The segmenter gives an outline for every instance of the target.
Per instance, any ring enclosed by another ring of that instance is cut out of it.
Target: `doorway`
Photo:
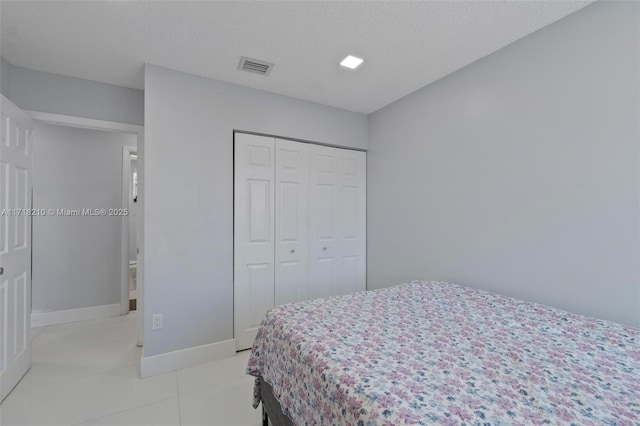
[[[144,252],[142,234],[144,220],[143,211],[144,202],[142,197],[144,189],[144,158],[142,154],[144,139],[144,130],[142,126],[78,117],[32,111],[26,111],[34,120],[36,124],[53,125],[63,128],[81,130],[93,130],[104,136],[113,135],[128,136],[135,140],[124,145],[118,156],[123,160],[117,160],[120,181],[119,200],[108,201],[121,211],[107,212],[115,215],[119,220],[120,231],[113,234],[120,235],[120,247],[118,267],[120,272],[119,277],[120,299],[113,306],[108,314],[99,312],[99,308],[89,308],[88,319],[95,315],[108,316],[114,316],[114,310],[119,309],[121,315],[129,312],[129,241],[130,236],[135,242],[136,250],[136,268],[135,283],[137,303],[136,333],[138,346],[142,346],[143,338],[143,313],[142,309],[143,275],[143,257]],[[131,184],[129,175],[131,155],[136,155],[136,203],[135,226],[131,226],[129,214],[124,215],[122,211],[128,208],[130,195],[128,189]],[[125,157],[127,161],[127,170],[125,171]]]
[[[97,319],[128,313],[128,303],[123,307],[122,300],[121,254],[122,222],[128,222],[129,204],[122,205],[121,153],[124,146],[135,151],[136,135],[36,122],[34,126],[33,149],[33,208],[47,212],[47,215],[33,217],[32,304],[32,326],[42,326]],[[128,287],[125,297],[128,302]]]
[[[123,284],[128,283],[126,288],[121,291],[128,294],[126,301],[128,304],[128,308],[122,305],[121,310],[123,314],[129,311],[137,311],[137,258],[138,250],[137,246],[138,204],[138,184],[137,149],[129,146],[122,146],[122,204],[123,208],[127,209],[127,214],[122,227],[122,264],[126,266],[126,277],[121,278]]]
[[[121,281],[121,272],[130,266],[121,262],[121,234],[129,231],[129,219],[126,212],[128,206],[121,202],[122,175],[121,146],[125,145],[142,148],[143,130],[141,126],[53,114],[20,110],[3,97],[3,118],[6,106],[17,110],[6,122],[7,126],[15,121],[19,127],[21,115],[28,125],[23,144],[30,160],[24,175],[30,177],[25,183],[25,206],[47,214],[28,216],[26,230],[29,254],[25,288],[25,320],[19,324],[2,309],[0,315],[5,318],[3,330],[23,329],[27,335],[31,329],[31,339],[25,338],[28,351],[22,351],[27,355],[25,369],[8,359],[10,368],[20,374],[9,384],[3,371],[2,383],[10,386],[2,392],[3,398],[31,366],[38,378],[43,368],[58,379],[72,371],[89,375],[88,366],[76,365],[71,371],[67,362],[57,362],[52,366],[40,366],[35,358],[31,364],[31,340],[47,334],[48,328],[35,327],[116,316],[129,311],[121,312],[122,300],[129,301],[128,278],[125,287]],[[86,155],[92,146],[106,147],[86,137],[89,132],[103,140],[121,139],[114,156],[104,151]],[[138,347],[142,342],[142,311],[138,302],[139,314],[124,322],[138,326],[130,331],[137,336]],[[142,193],[142,162],[136,158],[137,192]],[[141,262],[137,262],[136,286],[139,298],[142,291]],[[136,228],[142,230],[143,215],[138,208]],[[98,254],[106,242],[114,249],[108,254]],[[115,182],[115,191],[106,190],[101,185],[108,181]],[[47,134],[57,141],[40,144],[39,140]],[[97,282],[108,282],[110,286],[95,286]],[[85,143],[78,139],[77,135],[84,136]],[[3,333],[1,342],[7,342]],[[3,264],[9,261],[3,256]],[[92,324],[90,320],[80,324]]]

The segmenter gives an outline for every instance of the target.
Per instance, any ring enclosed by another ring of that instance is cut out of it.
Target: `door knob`
[[[327,251],[327,247],[323,247],[322,251],[323,249],[323,251]]]
[[[290,252],[291,254],[295,254],[295,249],[291,249]]]
[[[3,275],[4,271],[4,268],[2,267],[0,267],[0,275]]]

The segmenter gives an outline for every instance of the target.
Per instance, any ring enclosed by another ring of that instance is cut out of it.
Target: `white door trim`
[[[80,128],[133,134],[137,135],[138,165],[138,196],[140,201],[138,207],[138,231],[137,246],[139,251],[137,266],[137,288],[138,294],[137,311],[138,333],[138,345],[142,346],[143,338],[143,327],[144,315],[143,311],[144,265],[144,245],[141,236],[144,225],[144,202],[143,198],[144,190],[144,156],[143,152],[144,136],[144,127],[139,125],[86,118],[38,111],[25,110],[37,122]],[[123,239],[121,251],[121,314],[127,314],[129,305],[128,278],[128,260],[127,255],[128,247]],[[127,216],[123,216],[123,230],[125,227],[128,236]],[[122,208],[128,208],[128,204],[123,204]],[[122,310],[126,303],[126,311]]]
[[[145,127],[139,125],[101,120],[72,116],[50,113],[29,110],[25,110],[35,121],[78,128],[82,128],[106,131],[119,132],[137,134],[141,133]]]
[[[121,293],[120,314],[125,316],[129,311],[129,216],[121,216]],[[122,146],[122,153],[121,205],[122,209],[129,209],[131,165],[131,154],[137,155],[137,148],[126,146]]]

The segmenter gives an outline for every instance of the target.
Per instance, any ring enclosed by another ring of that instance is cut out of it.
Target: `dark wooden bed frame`
[[[269,426],[269,421],[272,426],[294,426],[294,424],[290,418],[283,413],[280,403],[274,395],[272,387],[260,377],[260,385],[262,401],[262,426]]]

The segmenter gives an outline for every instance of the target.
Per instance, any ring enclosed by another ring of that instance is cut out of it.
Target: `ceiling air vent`
[[[246,57],[241,57],[240,64],[239,62],[238,69],[241,70],[246,71],[263,75],[268,75],[274,66],[274,64],[263,61],[250,58]]]

